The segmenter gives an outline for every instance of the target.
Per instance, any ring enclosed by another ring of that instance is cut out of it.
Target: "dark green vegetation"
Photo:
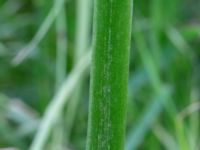
[[[125,122],[128,87],[129,53],[131,37],[132,9],[132,2],[129,0],[110,0],[112,1],[104,0],[94,0],[94,20],[92,54],[91,75],[90,97],[89,118],[88,133],[87,150],[121,150],[124,148],[125,130]]]
[[[64,4],[64,0],[0,0],[0,7],[0,148],[14,148],[20,150],[63,150],[67,148],[71,150],[84,150],[86,146],[87,126],[88,119],[89,81],[90,45],[92,37],[92,1],[86,0],[67,0]],[[200,143],[200,106],[199,97],[200,71],[199,67],[200,47],[200,2],[196,0],[134,0],[134,7],[129,71],[130,73],[128,83],[129,90],[127,110],[125,150],[131,150],[135,149],[148,150],[164,149],[169,150],[200,150]],[[120,22],[121,15],[128,13],[129,9],[122,11],[120,5],[118,14],[114,19],[117,23],[111,26],[117,29]],[[128,17],[124,15],[124,21],[121,26],[128,26]],[[124,36],[124,43],[112,43],[121,47],[127,44]],[[111,10],[105,5],[107,14],[104,16],[111,15]],[[123,76],[125,68],[122,68],[118,73]],[[100,26],[107,22],[106,18],[98,25]],[[124,58],[120,59],[115,57],[114,60],[127,61]],[[113,108],[117,108],[120,104],[112,104]],[[111,39],[117,38],[112,31]],[[97,63],[99,67],[104,64],[98,64],[104,59],[100,59]],[[124,141],[120,141],[115,143],[121,145]],[[106,140],[110,135],[103,135]],[[107,4],[112,1],[102,1]],[[129,31],[128,27],[122,30]],[[109,37],[104,40],[109,42]],[[98,81],[99,84],[106,81]],[[127,54],[123,53],[120,58]],[[116,91],[112,91],[115,93],[121,95]],[[105,34],[106,30],[100,33]],[[109,83],[116,84],[114,81]],[[119,1],[113,0],[113,3]],[[98,47],[104,46],[98,44]]]

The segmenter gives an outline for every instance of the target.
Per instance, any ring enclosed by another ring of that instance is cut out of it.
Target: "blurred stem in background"
[[[193,114],[190,114],[189,120],[189,124],[190,130],[188,132],[189,135],[188,138],[190,146],[190,149],[195,150],[196,148],[197,150],[200,145],[199,141],[200,125],[199,119],[200,117],[200,113],[198,112],[193,112]],[[191,102],[195,107],[198,106],[199,106],[200,109],[200,104],[196,104],[200,101],[198,101],[200,97],[200,95],[197,87],[196,87],[192,90],[191,95]],[[189,112],[193,110],[195,110],[191,107],[192,108],[187,110],[191,110],[187,112]],[[198,111],[200,111],[200,110],[199,108]]]
[[[152,27],[150,33],[150,43],[152,44],[149,49],[147,42],[144,32],[142,32],[141,26],[136,20],[133,30],[134,30],[133,34],[135,41],[136,46],[139,51],[140,56],[143,64],[148,73],[149,79],[153,88],[155,93],[161,97],[156,100],[152,102],[151,106],[148,106],[144,114],[141,118],[142,118],[136,126],[134,126],[128,136],[126,144],[126,150],[137,149],[141,143],[147,130],[150,129],[156,117],[158,117],[164,107],[169,116],[173,121],[174,125],[176,129],[177,140],[180,142],[179,147],[188,147],[188,145],[185,138],[184,131],[182,126],[182,122],[178,121],[175,115],[177,112],[177,108],[175,107],[175,103],[172,99],[173,97],[170,92],[166,92],[169,94],[163,94],[162,90],[164,86],[164,82],[162,80],[160,73],[162,65],[161,58],[163,53],[160,46],[161,41],[159,41],[164,30],[167,30],[168,22],[171,18],[164,18],[163,6],[163,2],[159,0],[155,0],[151,3],[152,9],[151,8],[152,13],[151,15]],[[163,23],[167,23],[164,26]]]
[[[60,12],[57,17],[56,20],[56,89],[58,89],[64,80],[66,76],[67,62],[67,29],[66,16],[65,5],[63,5]],[[56,3],[57,0],[55,0],[55,5]]]
[[[138,124],[135,128],[134,126],[131,132],[130,132],[126,141],[126,150],[130,150],[137,149],[141,143],[144,137],[143,136],[147,130],[151,127],[156,116],[157,116],[161,113],[163,108],[161,107],[166,103],[167,103],[169,95],[163,94],[162,90],[166,90],[167,89],[163,88],[162,82],[160,78],[159,71],[158,67],[155,64],[155,62],[150,52],[149,51],[143,35],[141,32],[142,31],[139,24],[135,20],[133,28],[133,34],[135,41],[136,46],[138,50],[140,56],[145,69],[147,70],[148,75],[152,88],[153,86],[154,91],[158,97],[152,103],[146,110],[145,113],[142,118],[143,118]]]
[[[152,30],[150,32],[150,41],[152,48],[152,53],[155,60],[155,63],[158,68],[160,68],[161,58],[161,47],[160,40],[162,28],[164,28],[164,26],[162,25],[166,24],[162,21],[167,18],[164,18],[163,15],[163,0],[152,0],[150,7],[150,19],[151,17]]]
[[[162,111],[163,113],[163,107],[164,109],[163,103],[166,103],[170,94],[170,89],[169,89],[166,87],[165,86],[159,94],[161,95],[158,95],[152,99],[150,103],[146,108],[144,112],[140,117],[139,121],[135,124],[134,123],[134,127],[130,130],[126,140],[126,145],[125,150],[133,150],[138,149],[139,146],[142,142],[144,138],[144,137],[153,124],[161,113]]]
[[[67,31],[66,14],[65,3],[64,3],[55,21],[56,33],[56,64],[55,87],[56,91],[57,91],[64,81],[66,77],[67,61]],[[52,140],[51,144],[49,149],[55,150],[56,149],[62,149],[64,145],[65,139],[64,132],[65,134],[63,119],[63,114],[62,114],[58,117],[53,129]],[[55,0],[54,3],[56,6],[58,0]]]
[[[37,86],[39,98],[38,101],[38,105],[40,108],[41,113],[43,113],[52,95],[52,90],[53,84],[51,81],[51,77],[48,75],[51,69],[51,51],[52,53],[54,46],[55,48],[54,40],[53,42],[54,34],[52,28],[50,28],[46,35],[38,47],[39,48],[38,55],[39,60],[43,60],[38,62],[39,66],[40,67],[36,68],[35,73],[37,76]],[[45,0],[38,0],[37,2],[36,0],[38,7],[37,5],[36,9],[38,12],[39,22],[41,22],[42,19],[46,17],[50,9],[51,9],[52,1],[48,2]]]
[[[60,116],[66,103],[69,99],[71,95],[76,87],[82,76],[88,68],[91,60],[90,61],[91,53],[89,52],[85,54],[84,55],[76,65],[68,76],[65,80],[62,85],[56,93],[46,109],[43,117],[41,121],[37,132],[30,147],[30,150],[43,150],[49,136],[51,132],[53,125],[55,125],[55,123]]]
[[[79,61],[84,54],[88,52],[89,49],[91,25],[92,9],[91,10],[92,4],[92,0],[77,0],[76,3],[76,31],[75,42],[74,61],[74,66]],[[84,84],[86,80],[86,76],[84,74],[76,87],[67,107],[66,118],[67,142],[68,141],[69,142],[72,130],[73,130],[74,123],[77,112],[78,112],[78,108],[80,100],[83,100],[82,94],[84,90],[83,88],[83,84]]]
[[[64,4],[65,0],[57,0],[55,5],[49,10],[49,12],[46,16],[46,17],[35,34],[32,39],[26,46],[21,49],[13,59],[11,63],[15,66],[19,65],[21,63],[30,56],[40,43],[45,37],[49,31],[52,25],[59,13],[61,11]],[[38,0],[39,6],[40,4],[40,0]],[[54,43],[53,41],[52,43]],[[37,4],[36,5],[37,7]]]

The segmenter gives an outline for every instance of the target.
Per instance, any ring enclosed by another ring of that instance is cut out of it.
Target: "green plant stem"
[[[90,99],[89,117],[88,130],[88,136],[86,150],[120,150],[124,149],[125,123],[125,119],[127,96],[128,70],[128,64],[131,32],[132,8],[132,0],[95,0],[94,5],[94,23],[93,46],[91,76]]]

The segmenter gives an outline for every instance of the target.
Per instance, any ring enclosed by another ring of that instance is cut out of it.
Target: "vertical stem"
[[[161,31],[164,23],[163,18],[163,10],[162,5],[163,7],[163,1],[161,0],[152,0],[151,7],[151,12],[150,10],[151,16],[151,21],[153,28],[150,35],[151,36],[150,39],[152,50],[152,52],[156,66],[159,68],[160,68],[161,54],[162,52],[160,43],[159,39],[160,40]]]
[[[47,74],[47,69],[49,65],[50,51],[52,50],[53,44],[51,41],[52,37],[52,30],[50,31],[49,29],[48,35],[46,38],[45,36],[43,40],[41,43],[40,47],[41,51],[39,51],[39,59],[42,60],[38,62],[38,66],[36,70],[37,78],[37,90],[39,97],[38,104],[37,104],[39,107],[41,112],[43,112],[46,106],[51,95],[50,93],[51,93],[50,89],[51,85],[49,81],[50,81],[50,77]],[[44,0],[40,0],[35,2],[37,12],[39,12],[40,17],[38,21],[39,21],[46,16],[50,8],[51,2],[48,2],[48,3]],[[40,39],[38,37],[34,39],[36,40]]]
[[[63,5],[62,9],[59,14],[56,20],[56,29],[57,43],[56,48],[57,52],[56,61],[56,90],[59,87],[64,80],[66,75],[66,65],[67,45],[67,40],[66,33],[67,35],[66,22],[65,8]],[[56,5],[56,0],[55,3]]]
[[[132,8],[132,0],[95,0],[94,5],[94,23],[93,46],[92,64],[91,73],[90,101],[89,116],[88,133],[87,146],[86,150],[120,150],[124,149],[125,120],[127,94],[128,72],[128,64],[131,32]]]
[[[75,53],[74,62],[77,63],[82,56],[88,49],[89,38],[91,26],[90,27],[91,20],[90,22],[91,16],[90,17],[91,11],[91,0],[77,0],[77,21],[76,36],[75,47],[76,51]]]
[[[59,12],[57,17],[55,21],[56,35],[56,76],[55,74],[56,81],[55,86],[56,92],[65,80],[66,73],[67,59],[67,30],[65,5],[64,4],[66,3],[62,2],[64,3],[61,8],[60,12]],[[62,148],[64,141],[64,126],[62,123],[62,113],[57,119],[53,129],[52,139],[53,139],[50,145],[52,147],[48,149],[54,150],[57,149],[62,149]],[[54,0],[54,4],[57,5],[58,5],[57,3],[61,1],[55,0]]]
[[[77,23],[76,34],[75,49],[74,64],[78,62],[81,57],[88,51],[89,41],[90,33],[91,25],[90,27],[91,21],[91,0],[77,0],[77,18],[76,25]],[[79,102],[81,98],[82,85],[85,79],[84,75],[83,74],[82,78],[74,91],[74,93],[70,102],[67,108],[66,121],[67,119],[67,135],[68,141],[71,134],[72,129],[76,114]]]

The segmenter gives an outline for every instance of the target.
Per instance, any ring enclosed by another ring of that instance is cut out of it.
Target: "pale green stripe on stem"
[[[132,14],[132,0],[94,0],[94,23],[93,46],[92,62],[91,75],[90,98],[89,116],[88,131],[87,143],[86,150],[120,150],[124,149],[125,123],[125,119],[127,98],[129,53],[131,32]]]

